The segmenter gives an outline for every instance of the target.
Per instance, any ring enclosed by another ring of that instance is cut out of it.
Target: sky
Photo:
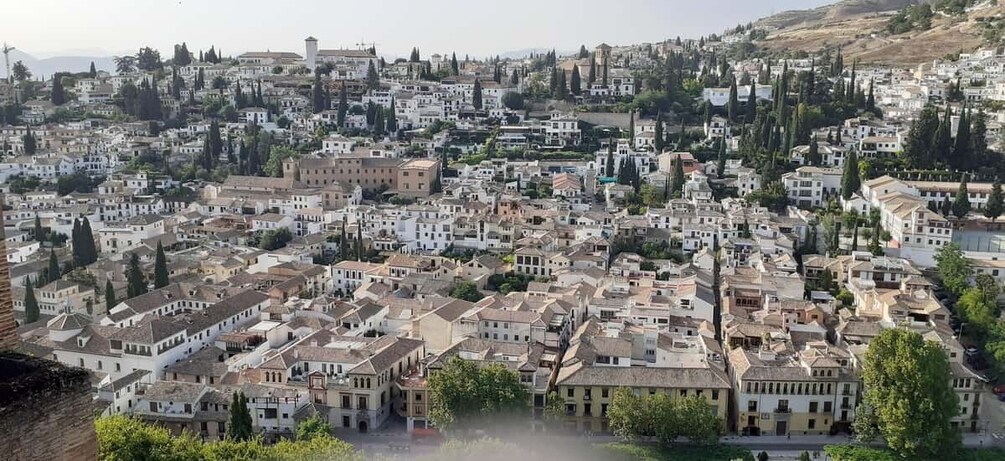
[[[37,58],[59,55],[107,56],[125,54],[146,45],[161,50],[162,56],[169,59],[173,44],[185,41],[190,50],[208,49],[213,44],[229,56],[252,50],[292,51],[303,55],[303,39],[310,35],[319,39],[319,48],[356,48],[359,42],[374,43],[380,55],[406,58],[412,47],[418,47],[423,55],[453,52],[481,57],[530,48],[554,48],[560,51],[576,51],[582,43],[591,49],[602,41],[612,45],[659,41],[676,36],[695,37],[789,9],[804,9],[830,3],[834,0],[392,0],[180,0],[33,0],[6,2],[0,19],[0,39]]]

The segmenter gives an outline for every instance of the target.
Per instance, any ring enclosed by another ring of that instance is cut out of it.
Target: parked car
[[[1004,396],[1005,396],[1005,384],[1001,384],[997,385],[992,388],[992,392],[997,395]]]

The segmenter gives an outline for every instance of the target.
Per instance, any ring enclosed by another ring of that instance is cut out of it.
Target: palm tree
[[[119,74],[123,74],[132,72],[136,70],[136,60],[135,56],[118,56],[113,58],[116,66],[116,72]]]

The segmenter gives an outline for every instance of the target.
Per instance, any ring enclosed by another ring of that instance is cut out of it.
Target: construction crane
[[[9,52],[15,50],[16,47],[10,46],[5,42],[3,44],[2,51],[4,55],[8,83],[13,83],[13,77],[11,74],[11,69],[9,59]]]

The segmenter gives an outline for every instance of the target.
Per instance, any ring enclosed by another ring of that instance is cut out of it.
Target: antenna
[[[11,46],[9,47],[5,41],[1,50],[4,55],[8,83],[13,83],[13,77],[11,74],[11,70],[9,60],[9,52],[15,50],[15,47]]]

